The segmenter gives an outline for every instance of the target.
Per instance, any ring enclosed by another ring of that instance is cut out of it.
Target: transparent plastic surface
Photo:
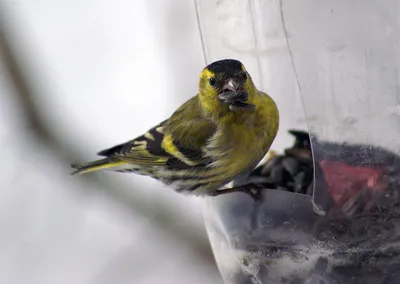
[[[361,283],[400,283],[400,258],[399,253],[400,237],[400,186],[399,129],[400,1],[356,0],[349,1],[287,0],[280,1],[268,0],[241,1],[237,0],[196,0],[197,10],[205,55],[207,63],[222,58],[232,57],[241,60],[252,74],[258,87],[268,92],[277,102],[283,120],[274,149],[280,151],[291,142],[286,135],[287,128],[304,128],[301,101],[303,101],[311,138],[314,179],[309,189],[301,194],[290,192],[281,186],[274,190],[264,189],[261,200],[255,201],[241,192],[208,199],[204,207],[205,222],[220,270],[226,283]],[[286,150],[285,158],[292,158]],[[246,183],[243,178],[239,184]]]
[[[335,188],[345,195],[345,191],[358,191],[357,185],[346,185],[334,180],[340,177],[354,183],[361,182],[366,178],[365,185],[373,191],[388,182],[383,167],[392,167],[387,161],[383,161],[381,155],[375,156],[373,145],[398,153],[400,137],[399,103],[400,77],[400,2],[395,0],[379,1],[372,0],[352,1],[284,0],[282,4],[282,15],[289,48],[307,114],[310,133],[318,138],[337,143],[354,144],[363,144],[362,148],[363,156],[348,160],[350,150],[344,149],[342,153],[332,152],[330,148],[322,147],[313,136],[313,146],[315,163],[331,176],[325,185],[316,177],[314,197],[318,212],[323,213],[331,208],[326,192]],[[342,162],[356,166],[364,166],[364,171],[360,169],[357,180],[346,177],[345,168],[340,169],[340,164],[331,164],[332,156],[335,156],[335,162]],[[377,168],[376,172],[365,170],[368,168]]]
[[[337,220],[320,216],[314,213],[310,196],[275,190],[265,190],[262,201],[256,203],[245,194],[237,193],[221,198],[210,200],[204,208],[204,214],[211,244],[221,273],[226,283],[244,284],[251,283],[281,283],[300,284],[304,283],[327,284],[351,283],[364,284],[391,284],[400,283],[400,275],[399,222],[394,222],[388,214],[385,222],[375,221],[368,222],[368,228],[357,225],[362,219],[353,220],[341,218]],[[375,238],[367,239],[366,230],[375,231]],[[353,228],[350,232],[347,228]]]

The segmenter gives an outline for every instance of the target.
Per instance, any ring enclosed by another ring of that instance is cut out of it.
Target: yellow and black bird
[[[231,191],[222,187],[240,175],[251,171],[267,153],[278,131],[279,117],[277,106],[271,97],[256,88],[250,76],[241,62],[231,59],[224,59],[210,64],[203,69],[200,75],[198,94],[190,99],[175,111],[172,116],[135,139],[102,151],[98,153],[103,159],[84,164],[76,164],[71,166],[76,170],[73,174],[82,174],[104,169],[120,172],[131,172],[152,177],[158,180],[180,192],[187,192],[197,195],[210,195],[214,196]]]

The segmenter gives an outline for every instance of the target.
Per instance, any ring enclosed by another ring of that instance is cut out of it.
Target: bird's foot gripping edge
[[[263,186],[259,184],[250,183],[248,184],[242,185],[237,187],[220,189],[219,190],[217,189],[209,193],[209,195],[214,197],[230,193],[241,192],[245,193],[246,194],[252,198],[255,202],[258,202],[262,200],[262,196],[263,192],[266,188]]]

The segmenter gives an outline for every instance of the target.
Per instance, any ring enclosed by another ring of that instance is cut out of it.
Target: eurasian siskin
[[[214,196],[232,190],[221,188],[240,175],[251,171],[267,153],[278,131],[279,117],[277,106],[271,97],[256,88],[249,74],[241,62],[229,59],[214,62],[204,68],[200,75],[198,94],[190,99],[174,112],[172,116],[135,139],[102,151],[97,154],[106,158],[89,163],[71,165],[77,170],[72,174],[80,174],[105,169],[120,172],[131,172],[152,177],[174,188],[179,192],[189,192],[196,195],[210,195]]]

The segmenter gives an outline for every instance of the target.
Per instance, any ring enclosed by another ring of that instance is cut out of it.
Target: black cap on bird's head
[[[240,61],[232,59],[226,59],[222,60],[216,61],[207,66],[207,69],[215,74],[225,74],[228,76],[233,76],[237,73],[240,72],[245,71],[243,64]]]
[[[232,59],[225,59],[223,60],[215,61],[207,66],[204,70],[202,74],[208,81],[208,85],[218,92],[218,98],[226,104],[229,105],[229,109],[233,111],[242,110],[250,110],[254,109],[254,105],[248,103],[249,94],[245,86],[249,80],[249,76],[244,66],[240,61]]]

